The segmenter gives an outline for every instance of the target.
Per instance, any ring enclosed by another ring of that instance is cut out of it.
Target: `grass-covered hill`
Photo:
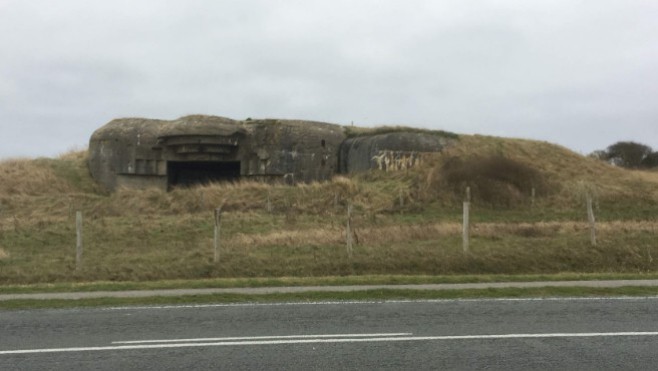
[[[337,177],[329,182],[290,186],[255,183],[215,184],[167,192],[156,190],[121,190],[112,194],[102,191],[88,175],[85,152],[68,153],[55,159],[16,159],[0,161],[0,284],[66,281],[177,279],[210,277],[311,276],[370,274],[558,273],[562,272],[652,272],[658,268],[658,234],[658,172],[624,170],[545,142],[477,136],[459,136],[454,145],[440,154],[425,157],[419,168],[397,172],[372,171],[367,173]],[[461,247],[461,205],[466,187],[471,187],[473,218],[471,253],[463,254]],[[589,245],[584,198],[588,192],[595,200],[599,245]],[[84,216],[84,251],[82,267],[75,269],[75,212],[81,210]],[[223,204],[220,263],[213,263],[213,209]],[[346,253],[344,228],[347,203],[354,204],[354,252],[351,257]]]

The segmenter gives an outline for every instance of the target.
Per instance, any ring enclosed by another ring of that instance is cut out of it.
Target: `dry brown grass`
[[[302,275],[504,273],[647,271],[658,270],[658,257],[656,209],[658,202],[658,173],[624,170],[547,143],[477,136],[464,136],[443,154],[423,156],[423,166],[406,171],[390,172],[377,171],[335,178],[328,182],[289,186],[247,182],[216,184],[167,192],[155,189],[121,190],[111,195],[97,191],[86,170],[84,152],[70,152],[57,159],[11,160],[0,162],[0,245],[6,257],[0,259],[0,282],[20,283],[83,280],[146,280],[172,278]],[[504,208],[473,202],[472,255],[464,255],[461,248],[461,202],[463,195],[441,186],[443,163],[454,156],[507,158],[530,167],[552,181],[555,189],[541,195],[533,209],[528,202],[529,191],[517,190],[520,203]],[[582,198],[585,191],[593,194],[600,208],[596,208],[600,246],[591,249]],[[220,265],[212,264],[212,210],[223,204],[222,235],[223,256]],[[74,270],[75,212],[79,209],[84,215],[85,269]],[[344,229],[347,203],[354,204],[355,247],[353,260],[346,256]],[[399,205],[399,195],[403,196],[404,206]]]
[[[657,268],[652,256],[658,257],[656,234],[658,223],[655,219],[642,221],[625,220],[597,223],[601,246],[594,248],[589,245],[587,224],[583,221],[556,221],[529,223],[474,222],[472,230],[472,254],[464,255],[461,250],[461,224],[457,221],[437,221],[425,215],[424,221],[404,221],[406,215],[390,214],[371,216],[364,210],[357,210],[354,217],[355,243],[353,260],[346,256],[343,213],[320,215],[313,213],[298,213],[292,222],[284,212],[270,214],[263,210],[226,212],[222,220],[222,256],[220,264],[212,264],[212,211],[179,214],[141,214],[84,218],[85,267],[77,272],[74,265],[74,220],[69,217],[6,219],[0,232],[0,244],[13,257],[2,262],[0,282],[19,283],[82,280],[147,280],[216,277],[288,276],[364,274],[425,274],[603,272],[650,272]]]
[[[563,147],[545,142],[520,139],[490,137],[477,135],[469,136],[460,136],[459,142],[427,161],[421,174],[423,189],[432,191],[442,184],[442,168],[448,160],[455,158],[506,158],[524,164],[528,167],[537,171],[549,180],[550,204],[561,207],[571,205],[588,192],[601,199],[616,202],[623,199],[634,199],[658,203],[658,173],[654,171],[629,170],[613,166],[602,161],[581,155]],[[446,197],[435,193],[430,192],[431,197]],[[523,193],[530,195],[529,189]]]
[[[0,261],[8,259],[10,256],[10,255],[7,251],[2,248],[0,248]]]
[[[218,183],[186,189],[177,189],[171,192],[155,189],[136,190],[123,188],[111,196],[110,215],[163,213],[170,214],[193,213],[210,211],[220,206],[226,211],[242,211],[271,209],[272,212],[305,212],[324,213],[331,210],[338,205],[344,205],[347,201],[367,207],[383,207],[377,192],[362,186],[350,178],[342,177],[335,177],[331,181],[320,183],[301,184],[294,187],[283,185],[269,185],[264,183],[245,181],[233,183]],[[391,201],[387,198],[385,203],[388,207]]]
[[[226,241],[227,245],[237,249],[270,246],[283,246],[287,247],[302,246],[318,246],[337,245],[345,243],[345,231],[343,225],[334,223],[323,227],[300,230],[280,230],[258,234],[249,234],[237,233]],[[379,245],[413,241],[435,240],[439,241],[442,237],[451,236],[461,236],[462,228],[460,223],[448,222],[411,225],[396,225],[355,227],[354,232],[357,244],[371,245],[375,246]],[[537,223],[480,223],[473,225],[471,233],[475,237],[495,238],[503,236],[514,236],[527,238],[552,237],[561,234],[567,234],[578,232],[585,235],[590,226],[585,222],[539,222]],[[658,229],[658,221],[616,221],[597,223],[597,232],[604,234],[639,232],[646,232],[655,233]]]
[[[8,159],[0,162],[0,195],[5,197],[9,196],[24,195],[34,196],[47,194],[52,195],[73,192],[74,190],[67,181],[57,176],[54,170],[38,160],[22,159]]]
[[[580,200],[585,192],[590,192],[603,204],[617,203],[635,199],[637,203],[658,202],[658,172],[634,171],[614,167],[598,160],[582,156],[562,147],[543,142],[518,139],[497,138],[474,135],[462,137],[443,153],[425,157],[421,167],[405,172],[375,172],[347,177],[335,177],[331,182],[304,184],[294,187],[248,182],[216,184],[167,192],[155,189],[139,190],[121,190],[107,197],[98,193],[86,169],[86,152],[74,151],[61,155],[59,159],[7,160],[0,162],[0,218],[3,212],[11,216],[70,215],[72,209],[79,209],[97,216],[111,216],[161,213],[170,214],[193,213],[209,211],[223,204],[226,210],[262,210],[270,206],[273,212],[314,213],[330,213],[349,202],[370,213],[385,212],[395,208],[401,192],[407,204],[416,203],[420,205],[432,202],[454,203],[464,196],[444,187],[442,170],[446,160],[453,158],[502,158],[519,163],[549,179],[551,189],[537,198],[547,206],[560,208],[571,207]],[[501,199],[514,198],[520,205],[529,203],[530,189],[518,189],[518,184],[507,188],[503,185],[497,191],[514,195],[502,195]]]
[[[327,226],[300,230],[279,230],[268,233],[258,234],[246,234],[238,233],[227,241],[227,245],[238,249],[271,246],[287,247],[304,246],[309,246],[313,247],[344,244],[346,240],[345,231],[343,224],[333,223]],[[435,223],[422,225],[390,225],[377,227],[367,226],[354,228],[355,243],[365,245],[377,245],[404,242],[436,239],[448,235],[458,235],[461,231],[461,226],[456,223]]]
[[[16,197],[35,197],[73,195],[82,193],[95,194],[100,190],[90,177],[86,164],[87,156],[87,151],[70,151],[55,159],[46,158],[28,159],[24,158],[0,160],[0,200],[6,200]]]

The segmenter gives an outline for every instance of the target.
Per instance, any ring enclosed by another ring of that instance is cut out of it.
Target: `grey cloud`
[[[301,118],[362,125],[405,124],[470,133],[527,137],[559,143],[585,153],[624,138],[642,141],[658,149],[655,102],[658,94],[656,2],[582,1],[406,1],[235,0],[231,1],[129,1],[95,2],[72,0],[58,2],[9,0],[0,5],[0,157],[23,155],[52,155],[85,144],[94,129],[114,117],[134,116],[172,118],[191,113],[217,114],[236,118],[257,117]]]

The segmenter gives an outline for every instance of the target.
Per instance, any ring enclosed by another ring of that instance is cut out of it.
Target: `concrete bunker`
[[[345,126],[311,121],[266,119],[240,121],[214,116],[192,115],[170,121],[136,118],[116,119],[95,131],[90,139],[89,150],[89,166],[92,177],[108,189],[153,187],[164,189],[225,181],[235,181],[244,179],[271,182],[297,183],[328,180],[336,174],[376,169],[391,170],[414,166],[422,153],[439,151],[449,143],[448,139],[429,133],[408,132],[370,135],[348,138]]]

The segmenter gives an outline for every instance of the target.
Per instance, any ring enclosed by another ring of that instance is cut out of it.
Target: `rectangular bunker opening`
[[[214,182],[231,181],[239,180],[241,168],[239,161],[167,161],[168,189],[175,187],[186,187]]]

